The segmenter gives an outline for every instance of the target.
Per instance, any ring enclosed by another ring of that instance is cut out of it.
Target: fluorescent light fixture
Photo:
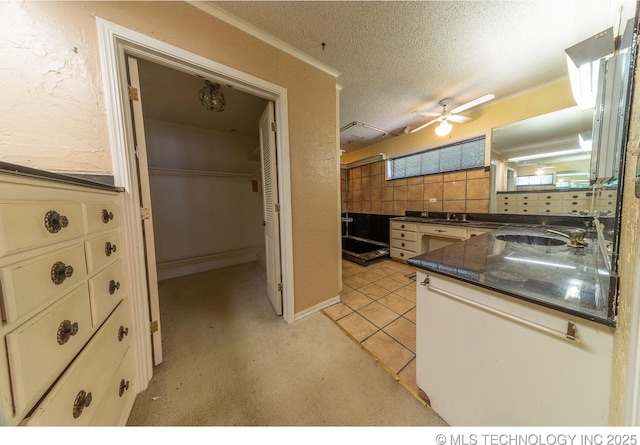
[[[592,133],[590,132],[582,132],[584,133],[579,133],[579,144],[581,148],[585,151],[591,151],[592,147]]]
[[[581,110],[586,110],[595,107],[596,101],[600,59],[614,52],[614,43],[613,26],[565,50],[566,54],[570,81],[574,98]]]
[[[585,149],[579,148],[581,149],[574,149],[545,153],[510,158],[506,161],[511,162],[516,162],[528,160],[539,159],[543,158],[559,156],[573,154],[585,153],[590,151],[590,149]]]
[[[438,127],[436,127],[435,131],[438,136],[443,137],[447,135],[451,132],[452,126],[446,119],[442,121]]]

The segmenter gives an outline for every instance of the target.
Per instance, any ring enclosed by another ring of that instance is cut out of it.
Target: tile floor
[[[341,301],[325,309],[325,314],[331,318],[409,387],[418,393],[415,381],[416,310],[415,281],[406,276],[415,272],[415,268],[399,262],[388,260],[365,267],[342,259],[343,283],[343,290],[341,294]]]

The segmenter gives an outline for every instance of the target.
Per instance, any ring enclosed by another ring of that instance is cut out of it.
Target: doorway
[[[286,89],[189,52],[104,20],[97,19],[110,134],[115,185],[123,188],[122,198],[123,214],[123,237],[126,247],[125,255],[129,263],[127,277],[131,283],[130,301],[134,322],[134,345],[136,352],[138,392],[146,388],[153,372],[151,339],[149,335],[150,315],[144,253],[139,247],[144,243],[140,222],[141,203],[138,191],[138,175],[135,167],[134,138],[131,111],[129,107],[126,73],[126,56],[132,56],[148,60],[205,78],[219,79],[239,90],[273,101],[278,135],[275,147],[279,161],[277,168],[278,172],[280,215],[283,317],[286,322],[292,323],[294,319],[293,277],[290,175],[289,176],[288,110]]]

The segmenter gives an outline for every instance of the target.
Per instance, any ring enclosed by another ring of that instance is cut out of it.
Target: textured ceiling
[[[237,1],[207,2],[231,14],[340,72],[340,127],[355,121],[400,134],[407,127],[415,128],[433,118],[413,113],[418,110],[441,111],[438,102],[444,98],[452,98],[450,109],[488,93],[496,94],[494,102],[516,93],[567,77],[565,49],[611,26],[618,33],[623,33],[625,20],[634,16],[635,1],[625,0],[621,19],[619,11],[620,1],[555,0],[551,1],[498,0],[480,1],[298,1]],[[348,152],[391,137],[360,125],[356,125],[341,133],[341,147]]]

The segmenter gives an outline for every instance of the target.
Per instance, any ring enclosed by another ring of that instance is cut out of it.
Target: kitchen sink
[[[564,240],[543,236],[536,235],[516,234],[502,234],[494,236],[496,239],[501,240],[507,242],[512,242],[516,243],[533,245],[550,246],[558,246],[568,244]]]

